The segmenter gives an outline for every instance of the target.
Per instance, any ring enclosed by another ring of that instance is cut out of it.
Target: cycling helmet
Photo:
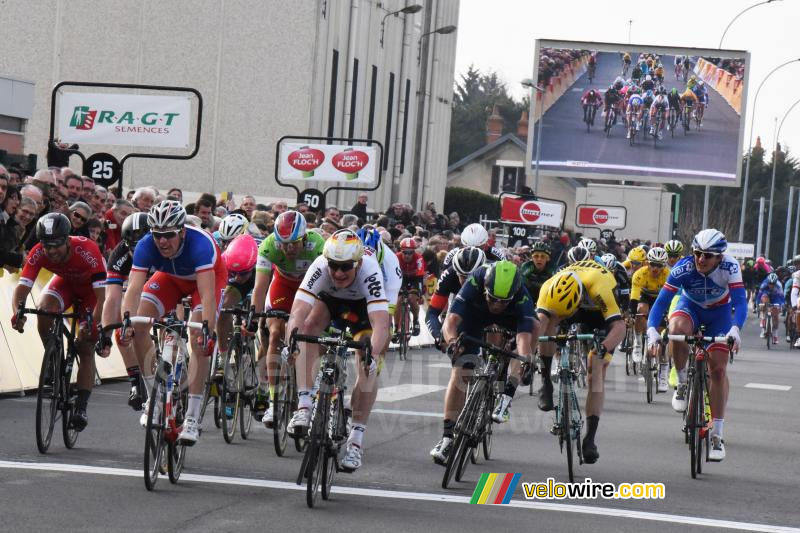
[[[661,86],[662,87],[659,87],[657,91],[659,95],[666,95],[667,93],[667,91],[665,87]]]
[[[131,246],[138,242],[143,235],[149,231],[148,219],[149,217],[148,213],[138,212],[127,216],[123,222],[121,229],[121,237]]]
[[[244,234],[234,237],[222,255],[226,265],[229,274],[245,273],[251,271],[256,265],[258,254],[258,246],[254,238],[248,234]]]
[[[229,241],[240,235],[244,232],[248,222],[247,218],[243,214],[235,213],[226,216],[220,224],[219,229],[220,239],[223,241]]]
[[[357,262],[362,258],[364,250],[363,244],[356,234],[352,231],[348,229],[343,229],[337,231],[326,240],[323,249],[323,256],[330,261],[341,262]]]
[[[365,247],[375,253],[377,259],[380,265],[383,263],[384,251],[384,247],[379,230],[375,228],[370,229],[368,228],[361,228],[356,232],[363,243]]]
[[[467,226],[461,234],[460,237],[462,245],[466,246],[483,247],[488,242],[489,238],[487,230],[479,223],[472,223]]]
[[[678,97],[679,93],[677,89],[678,88],[674,88],[670,90],[670,95],[672,95],[674,97]]]
[[[306,236],[307,223],[305,217],[299,212],[292,210],[287,210],[282,213],[275,219],[273,233],[277,242],[282,243],[294,242]]]
[[[546,242],[542,241],[538,241],[534,243],[531,251],[533,255],[533,253],[544,253],[550,256],[551,252],[550,246]]]
[[[703,87],[704,83],[705,82],[701,79],[702,80],[697,80],[697,86],[699,87]]]
[[[588,93],[588,97],[589,96],[593,98],[596,96],[596,93],[594,89],[590,89]]]
[[[683,244],[678,240],[670,240],[665,244],[664,248],[668,254],[673,255],[678,254],[682,254],[684,249]]]
[[[485,254],[480,248],[472,247],[466,247],[460,249],[456,254],[452,262],[453,267],[458,275],[463,276],[469,275],[482,266],[485,262]]]
[[[652,81],[652,79],[651,74],[650,76],[649,74],[645,76],[645,81]]]
[[[417,248],[417,244],[415,240],[412,238],[405,238],[401,240],[400,245],[400,249],[403,250],[414,250]]]
[[[646,256],[647,260],[650,264],[659,264],[663,266],[666,263],[668,255],[665,249],[660,247],[653,247],[648,251]]]
[[[635,247],[629,251],[628,256],[628,261],[642,263],[646,260],[646,254],[645,250],[641,247]]]
[[[653,90],[647,90],[645,93],[645,97],[648,98],[654,98],[654,94]]]
[[[573,246],[567,253],[568,262],[571,264],[581,261],[584,261],[590,258],[590,254],[588,250],[580,246]]]
[[[769,285],[770,284],[777,284],[779,281],[778,275],[774,272],[770,272],[772,273],[769,273],[766,279]]]
[[[496,299],[505,300],[509,300],[513,298],[520,289],[522,285],[522,278],[516,266],[512,261],[502,260],[490,264],[485,275],[484,284],[485,290],[488,295]]]
[[[613,85],[613,88],[617,90],[619,90],[623,87],[624,83],[623,81],[619,76],[615,81]]]
[[[590,255],[592,256],[596,255],[597,251],[597,245],[593,239],[585,237],[579,241],[578,246],[582,247],[588,250]]]
[[[601,259],[602,263],[606,266],[607,269],[611,270],[615,269],[617,264],[617,260],[615,256],[611,253],[607,253],[603,255],[602,254]]]
[[[583,294],[583,285],[578,275],[572,271],[562,271],[555,276],[547,291],[543,293],[544,298],[541,307],[561,317],[570,316],[577,311]]]
[[[700,231],[694,238],[692,245],[692,249],[695,251],[701,251],[719,253],[723,253],[727,248],[727,242],[725,236],[718,230],[711,228]]]
[[[66,242],[72,229],[69,219],[66,215],[58,212],[52,212],[46,214],[39,219],[36,224],[36,238],[44,245],[60,246]]]
[[[180,202],[172,200],[166,200],[152,206],[148,214],[148,224],[151,230],[160,230],[176,228],[182,228],[186,221],[187,214]]]

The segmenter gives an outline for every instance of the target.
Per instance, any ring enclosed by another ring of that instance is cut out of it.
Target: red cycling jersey
[[[409,261],[406,261],[404,254],[401,252],[397,252],[396,255],[398,259],[400,267],[403,277],[424,277],[426,268],[425,261],[419,253],[414,253]]]
[[[599,91],[595,89],[594,98],[590,94],[590,90],[586,90],[582,97],[581,101],[583,105],[596,105],[598,106],[602,104],[602,99]]]
[[[22,285],[32,286],[42,268],[47,269],[77,288],[91,287],[96,288],[103,287],[106,277],[106,267],[104,259],[96,243],[89,239],[79,236],[71,236],[69,239],[71,251],[69,259],[64,263],[55,263],[48,259],[41,244],[37,243],[28,254],[19,281]]]

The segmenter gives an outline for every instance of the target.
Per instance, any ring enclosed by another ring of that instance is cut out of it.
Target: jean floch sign
[[[370,184],[375,182],[377,170],[377,153],[375,147],[325,144],[282,143],[280,150],[280,180],[340,182]]]
[[[115,93],[93,93],[65,92],[59,96],[58,134],[62,142],[96,145],[131,146],[166,148],[189,148],[192,116],[190,97],[185,96],[163,95],[139,95]]]

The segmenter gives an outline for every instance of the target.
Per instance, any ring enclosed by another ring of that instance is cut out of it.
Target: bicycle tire
[[[70,422],[75,409],[75,404],[77,397],[77,393],[69,381],[69,377],[63,376],[65,381],[61,388],[64,392],[63,395],[62,422],[62,435],[64,444],[67,449],[73,449],[77,441],[79,432],[71,426]]]
[[[278,382],[275,388],[275,398],[271,398],[273,410],[273,438],[274,448],[277,456],[282,457],[286,451],[288,439],[288,433],[287,429],[291,414],[288,399],[288,389],[291,387],[289,382],[291,378],[290,368],[288,362],[282,362],[279,367],[278,372]]]
[[[496,398],[492,393],[487,400],[487,409],[485,413],[486,421],[485,423],[483,437],[481,442],[483,455],[485,460],[490,460],[491,458],[493,435],[493,424],[492,413],[493,413],[496,401]]]
[[[408,331],[409,307],[406,299],[405,298],[402,305],[401,320],[401,324],[399,340],[399,356],[400,360],[407,360],[408,342]]]
[[[161,460],[165,442],[164,435],[164,418],[166,410],[166,397],[165,384],[159,376],[160,371],[156,376],[151,390],[145,438],[144,461],[144,482],[148,491],[152,491],[156,484],[161,467]],[[155,406],[160,403],[161,407],[158,418],[154,421]]]
[[[690,383],[687,393],[688,405],[688,414],[686,423],[688,440],[690,452],[690,468],[691,476],[694,480],[697,476],[696,464],[697,454],[697,435],[699,435],[696,402],[695,380],[694,376]]]
[[[646,349],[646,335],[642,333],[642,339],[641,339],[643,350],[643,376],[645,381],[646,395],[646,399],[648,404],[653,402],[655,380],[653,374],[654,370],[653,365],[653,361]]]
[[[39,378],[39,385],[37,391],[36,420],[36,444],[40,453],[45,454],[51,443],[56,420],[59,413],[58,405],[61,389],[60,369],[62,359],[55,346],[50,346],[44,352]],[[48,368],[50,372],[50,384],[46,383],[45,379]]]
[[[222,433],[224,439],[226,443],[231,444],[234,440],[238,418],[239,410],[240,395],[238,390],[236,390],[238,382],[238,373],[241,365],[238,364],[241,359],[238,346],[234,343],[232,343],[227,354],[222,377],[220,389],[220,418]],[[234,370],[232,361],[236,361],[236,369]]]
[[[239,423],[240,435],[243,440],[247,439],[251,430],[254,416],[253,411],[253,404],[258,385],[256,375],[255,361],[252,353],[247,346],[244,351],[240,382],[241,398],[239,409]]]
[[[323,500],[327,501],[330,496],[333,478],[338,470],[337,464],[339,459],[338,454],[341,444],[347,439],[346,428],[347,423],[343,405],[338,398],[331,406],[332,423],[330,432],[331,442],[325,454],[325,458],[323,468],[323,476],[321,489],[321,493]],[[345,431],[341,430],[345,427]]]
[[[465,451],[466,443],[466,437],[462,432],[456,436],[445,466],[445,472],[442,481],[442,488],[448,489],[459,463]]]
[[[167,440],[167,471],[169,480],[173,484],[177,484],[183,469],[187,450],[187,446],[176,441]],[[181,377],[181,383],[173,389],[173,393],[172,410],[174,414],[177,427],[181,427],[185,419],[188,402],[188,388],[185,384],[186,376],[185,371]]]
[[[652,136],[653,138],[653,147],[656,148],[657,146],[658,137],[660,132],[661,122],[660,118],[657,118],[655,124],[654,135]]]
[[[767,308],[765,312],[766,313],[765,334],[767,349],[770,350],[772,342],[772,326],[771,311]]]
[[[480,388],[474,395],[468,411],[471,415],[466,421],[462,429],[461,433],[465,435],[465,447],[458,462],[454,478],[458,483],[462,480],[468,464],[468,460],[472,455],[478,444],[476,437],[480,430],[480,424],[484,423],[483,416],[487,399],[487,395],[492,395],[493,393],[488,386],[488,382],[481,380],[476,383]]]
[[[559,413],[560,425],[560,435],[559,437],[562,453],[566,447],[567,463],[570,483],[574,482],[573,454],[572,449],[571,421],[570,414],[570,396],[567,384],[567,380],[571,379],[568,370],[562,370],[560,378],[560,389],[559,393],[561,405]]]
[[[306,502],[309,508],[314,507],[322,478],[322,471],[325,465],[326,442],[329,412],[330,394],[321,392],[317,401],[315,408],[308,445],[305,452],[308,457],[306,468]]]

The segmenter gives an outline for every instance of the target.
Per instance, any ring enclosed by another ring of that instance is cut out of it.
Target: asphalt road
[[[654,149],[651,137],[637,136],[635,146],[630,146],[626,138],[626,131],[620,120],[607,137],[603,131],[602,107],[598,110],[591,133],[586,131],[580,99],[584,92],[590,88],[605,91],[621,73],[620,54],[604,52],[598,54],[595,80],[590,86],[587,74],[582,75],[568,91],[548,109],[544,116],[541,152],[542,171],[558,171],[572,175],[578,172],[587,174],[580,177],[589,177],[593,174],[645,176],[655,176],[661,178],[681,178],[731,180],[736,176],[740,117],[715,90],[709,87],[710,107],[706,108],[702,129],[698,131],[693,123],[687,135],[680,127],[673,137],[665,128],[664,137]],[[682,91],[686,85],[681,81],[676,81],[674,74],[674,56],[664,56],[665,85],[669,90],[675,87]],[[533,130],[538,136],[538,126]]]
[[[126,407],[126,383],[109,383],[97,388],[90,401],[90,423],[73,450],[66,450],[57,435],[47,456],[37,453],[34,434],[35,396],[0,398],[0,531],[84,531],[189,529],[199,531],[228,531],[263,525],[276,529],[361,528],[409,532],[529,529],[564,531],[704,531],[729,529],[772,531],[800,525],[797,501],[800,464],[798,452],[798,351],[789,351],[785,342],[767,352],[752,321],[745,330],[744,349],[730,370],[731,389],[725,431],[728,456],[723,463],[708,463],[698,480],[690,479],[688,447],[683,444],[680,416],[670,409],[670,395],[658,394],[653,405],[647,405],[640,380],[626,376],[619,360],[612,362],[605,405],[597,440],[601,457],[597,464],[578,467],[578,477],[605,482],[661,482],[667,492],[664,500],[526,501],[519,485],[510,504],[493,506],[466,505],[482,472],[521,472],[521,482],[567,481],[566,461],[548,430],[552,414],[538,412],[534,398],[521,391],[514,402],[511,422],[496,429],[493,460],[470,466],[465,480],[450,491],[439,488],[443,469],[432,463],[427,453],[440,436],[440,411],[449,368],[442,356],[430,350],[413,350],[408,362],[390,361],[381,378],[383,390],[366,432],[364,464],[354,475],[338,474],[331,500],[310,511],[306,506],[304,492],[294,485],[301,457],[291,449],[284,458],[275,457],[271,434],[259,427],[248,440],[227,445],[208,421],[200,443],[189,451],[184,475],[176,486],[161,477],[154,493],[145,491],[141,470],[144,433],[137,423],[138,415]],[[792,387],[787,391],[745,386],[752,384]]]

